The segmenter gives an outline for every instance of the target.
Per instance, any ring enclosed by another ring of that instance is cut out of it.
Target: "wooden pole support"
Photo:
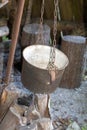
[[[10,79],[10,76],[12,68],[14,57],[15,52],[16,48],[17,41],[20,27],[21,20],[24,6],[25,0],[19,0],[18,2],[18,6],[16,15],[13,28],[12,36],[12,40],[10,49],[8,61],[7,66],[6,74],[5,83],[8,84]]]

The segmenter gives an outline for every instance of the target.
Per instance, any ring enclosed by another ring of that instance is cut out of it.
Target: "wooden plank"
[[[32,14],[33,18],[35,18],[40,17],[41,13],[41,0],[34,0],[32,8]]]
[[[60,7],[61,19],[65,21],[73,21],[73,17],[72,6],[72,0],[60,0],[60,4],[59,5]]]
[[[72,21],[77,22],[83,22],[84,18],[84,13],[86,18],[87,17],[86,14],[87,3],[86,0],[85,1],[81,0],[68,0],[64,1],[66,0],[61,0],[60,3],[60,8],[61,16],[62,20]]]
[[[83,0],[73,0],[72,3],[72,8],[73,18],[74,16],[73,20],[76,22],[83,22],[83,14],[84,16],[83,12],[84,14],[83,10],[84,12],[83,3],[84,3]]]
[[[17,96],[18,96],[17,93],[16,93],[12,91],[7,88],[7,89],[4,90],[1,96],[0,103],[0,121],[1,123],[4,117],[8,111],[9,107],[10,107],[14,100],[16,100]]]

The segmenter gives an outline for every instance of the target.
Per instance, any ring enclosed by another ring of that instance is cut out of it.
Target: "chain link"
[[[31,14],[33,2],[33,0],[29,0],[27,11],[26,19],[25,24],[29,24],[30,22]]]
[[[56,56],[55,52],[56,42],[57,28],[57,14],[58,4],[58,0],[54,0],[55,9],[54,10],[54,21],[53,34],[54,37],[53,42],[53,47],[51,47],[50,53],[50,57],[49,62],[47,68],[49,71],[50,73],[51,70],[56,71],[58,69],[55,65],[55,54]]]
[[[44,2],[45,4],[44,0],[42,0],[41,13],[40,24],[43,25],[43,21],[44,9]]]
[[[44,9],[45,0],[42,0],[41,11],[40,23],[39,32],[38,30],[38,35],[37,39],[36,44],[42,44],[40,43],[44,44],[45,43],[44,38],[43,34],[44,36],[43,32],[44,33],[43,25],[43,21]]]
[[[54,0],[55,9],[54,10],[54,25],[53,32],[54,38],[53,43],[53,47],[56,47],[56,41],[57,29],[57,14],[58,4],[58,0]]]
[[[55,5],[54,14],[54,21],[53,34],[54,37],[53,42],[53,47],[51,47],[50,54],[49,62],[47,68],[49,71],[54,70],[54,72],[57,68],[55,65],[55,52],[56,42],[57,28],[57,13],[58,9],[57,11],[58,7],[58,0],[54,0],[54,7]],[[40,40],[42,42],[43,42],[44,45],[43,29],[43,22],[44,8],[44,3],[45,5],[44,0],[42,0],[41,13],[40,24],[39,33],[37,41],[38,44]]]

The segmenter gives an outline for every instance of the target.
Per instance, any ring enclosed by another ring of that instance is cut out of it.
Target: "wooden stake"
[[[12,68],[14,57],[15,52],[16,48],[17,41],[20,27],[21,20],[24,6],[25,0],[19,0],[18,3],[18,7],[15,19],[13,28],[12,39],[10,50],[9,55],[7,66],[6,74],[5,83],[8,84],[10,79],[10,76]]]

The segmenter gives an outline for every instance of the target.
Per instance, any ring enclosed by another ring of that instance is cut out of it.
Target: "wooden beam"
[[[8,61],[7,66],[6,72],[5,83],[8,84],[10,79],[10,76],[11,72],[14,59],[14,56],[16,48],[18,38],[19,32],[21,21],[22,16],[23,12],[23,11],[25,0],[21,0],[23,1],[19,0],[18,3],[17,13],[16,14],[13,28],[12,36],[12,40],[10,49]]]

